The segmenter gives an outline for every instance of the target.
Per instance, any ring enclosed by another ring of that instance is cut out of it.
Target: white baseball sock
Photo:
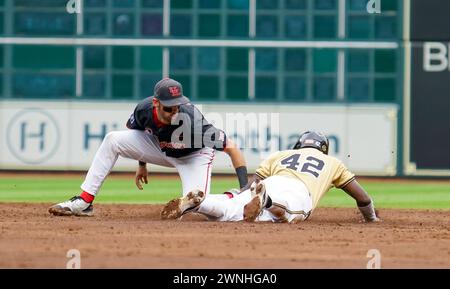
[[[199,213],[203,214],[212,219],[218,221],[239,221],[243,220],[243,208],[251,199],[250,189],[243,192],[231,198],[224,194],[209,194],[201,204],[197,211]]]

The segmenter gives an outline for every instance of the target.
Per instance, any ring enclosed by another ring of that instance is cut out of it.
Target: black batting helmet
[[[316,148],[325,154],[328,154],[329,145],[329,141],[327,137],[323,134],[319,132],[309,131],[307,131],[300,135],[300,136],[297,142],[294,146],[293,149],[298,149],[308,147]]]

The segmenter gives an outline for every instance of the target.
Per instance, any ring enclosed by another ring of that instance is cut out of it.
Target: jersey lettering
[[[287,166],[285,167],[293,170],[297,170],[299,164],[298,160],[300,156],[300,154],[295,154],[291,156],[280,161],[281,164]]]
[[[301,168],[300,172],[305,172],[311,174],[315,177],[317,178],[318,177],[320,172],[323,168],[325,163],[321,160],[312,156],[308,156],[305,160],[309,162],[305,162]],[[300,154],[293,154],[293,155],[286,158],[280,161],[280,163],[286,167],[286,168],[298,171],[298,168],[300,164],[299,162]]]
[[[310,156],[305,159],[309,161],[311,161],[304,164],[301,170],[301,172],[307,172],[311,174],[317,178],[319,176],[319,172],[323,169],[324,165],[324,162],[321,160],[311,156]]]

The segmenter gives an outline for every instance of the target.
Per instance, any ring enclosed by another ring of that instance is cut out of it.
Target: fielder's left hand
[[[143,190],[142,183],[148,184],[148,178],[147,180],[148,172],[148,171],[146,167],[140,166],[139,167],[136,172],[135,177],[135,183],[139,190]]]

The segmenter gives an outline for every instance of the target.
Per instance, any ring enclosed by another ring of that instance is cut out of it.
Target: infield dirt
[[[77,249],[81,253],[81,268],[365,268],[372,256],[367,256],[369,249],[377,249],[381,253],[381,268],[450,268],[450,211],[422,210],[404,210],[382,209],[380,213],[383,223],[369,224],[359,223],[360,215],[356,209],[318,208],[307,222],[295,225],[266,223],[224,223],[204,221],[201,217],[193,215],[178,221],[163,221],[159,220],[160,205],[109,205],[95,204],[95,217],[55,217],[47,214],[48,204],[0,203],[0,268],[66,268],[68,250]]]

